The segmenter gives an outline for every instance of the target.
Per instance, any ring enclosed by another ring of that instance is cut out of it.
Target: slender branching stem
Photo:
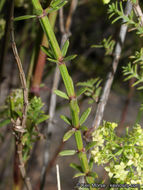
[[[90,136],[91,132],[98,128],[103,118],[103,114],[104,114],[105,107],[107,103],[111,88],[114,78],[118,65],[120,58],[123,44],[125,40],[125,38],[127,31],[127,25],[123,23],[120,29],[119,36],[113,55],[113,59],[111,71],[108,73],[106,82],[103,89],[99,103],[97,107],[97,108],[94,121],[93,122],[92,127],[87,134],[87,136]],[[132,3],[128,0],[126,4],[125,13],[127,15],[129,15],[132,9]]]
[[[133,8],[135,13],[139,20],[141,24],[142,27],[143,25],[143,14],[139,4],[139,2],[140,1],[136,0],[136,3],[133,3]]]
[[[30,179],[26,176],[26,172],[23,159],[22,156],[22,148],[23,150],[22,143],[22,138],[23,132],[26,127],[27,112],[28,106],[28,90],[26,84],[26,80],[25,75],[20,58],[18,52],[16,45],[14,35],[13,20],[14,4],[14,0],[12,3],[12,10],[11,27],[11,32],[12,48],[16,62],[18,67],[20,78],[21,83],[23,91],[23,108],[22,117],[20,121],[19,117],[15,123],[13,120],[13,131],[19,125],[21,125],[21,131],[19,131],[17,135],[15,135],[16,140],[17,152],[19,160],[19,166],[22,177],[26,185],[27,189],[28,190],[32,190],[32,185],[31,187]]]
[[[69,97],[69,103],[72,121],[72,125],[73,125],[75,129],[76,127],[75,138],[78,150],[78,154],[82,168],[83,171],[87,176],[86,180],[87,178],[88,183],[93,183],[94,181],[95,180],[91,177],[88,177],[88,175],[89,171],[90,171],[86,154],[83,147],[83,142],[81,132],[79,129],[80,125],[79,120],[79,109],[75,92],[73,82],[69,74],[65,63],[63,60],[62,53],[60,49],[59,45],[56,38],[48,19],[47,16],[42,16],[40,17],[39,18],[40,22],[45,33],[46,34],[49,41],[50,45],[51,48],[54,53],[55,57],[58,61],[57,65],[58,65],[62,78],[64,82],[68,97]],[[33,5],[36,10],[40,10],[43,14],[43,9],[39,1],[40,0],[32,0]]]

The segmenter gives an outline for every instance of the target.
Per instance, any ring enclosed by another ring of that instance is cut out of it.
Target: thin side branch
[[[20,79],[23,91],[23,112],[21,122],[22,120],[22,125],[23,129],[26,128],[26,124],[25,126],[27,116],[28,102],[28,90],[26,84],[26,79],[24,71],[22,65],[18,52],[16,45],[14,36],[13,21],[13,17],[12,15],[11,26],[11,34],[12,48],[14,55],[14,56],[16,60],[17,66],[18,66]]]
[[[135,3],[133,3],[133,8],[136,15],[138,17],[142,27],[143,25],[143,14],[139,4],[139,1],[137,0],[137,2]]]
[[[57,177],[57,186],[58,190],[61,190],[60,178],[59,165],[57,163],[56,167]]]
[[[18,52],[15,41],[14,34],[13,24],[14,6],[14,0],[13,2],[12,14],[11,23],[11,32],[12,48],[16,61],[19,71],[20,79],[23,91],[23,110],[22,117],[21,119],[17,118],[17,121],[14,121],[13,119],[13,130],[16,130],[16,131],[18,134],[19,135],[15,135],[16,139],[17,152],[19,160],[19,166],[22,177],[26,185],[27,189],[28,190],[32,190],[32,185],[31,187],[30,179],[26,176],[26,172],[23,159],[22,156],[22,151],[23,147],[22,146],[22,141],[21,143],[23,132],[26,130],[24,130],[26,127],[27,110],[28,108],[28,90],[26,84],[26,79],[25,75],[20,58]],[[19,130],[18,132],[17,130],[18,128]]]
[[[120,57],[123,44],[125,40],[125,38],[127,31],[127,25],[123,23],[120,29],[119,35],[119,39],[116,45],[114,53],[114,57],[113,59],[111,71],[108,73],[105,85],[104,86],[101,96],[99,104],[98,104],[96,113],[95,118],[93,122],[92,127],[87,133],[87,137],[89,137],[92,132],[99,127],[100,124],[103,118],[103,114],[104,114],[105,107],[107,103],[111,88],[114,78],[118,65]],[[128,0],[126,5],[125,12],[126,15],[129,15],[132,9],[132,3]]]

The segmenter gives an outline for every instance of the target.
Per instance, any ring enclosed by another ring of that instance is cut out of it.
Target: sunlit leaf
[[[59,117],[68,124],[71,125],[72,123],[71,119],[66,116],[62,115]]]
[[[74,59],[78,56],[76,55],[73,55],[66,57],[62,60],[65,61],[69,61]]]
[[[85,151],[87,151],[96,145],[97,145],[97,142],[95,141],[91,141],[93,142],[88,143],[85,149],[87,150]]]
[[[75,150],[66,150],[62,151],[58,154],[61,156],[70,156],[76,154],[78,152]]]
[[[84,173],[78,173],[74,175],[73,178],[81,177],[82,176],[86,176],[86,174]]]
[[[84,112],[83,113],[80,119],[80,125],[81,125],[85,122],[89,115],[91,111],[91,107],[89,108]]]
[[[25,16],[21,16],[14,18],[14,21],[17,21],[29,19],[37,17],[36,15],[23,15]]]
[[[81,166],[74,163],[70,163],[70,167],[71,167],[76,170],[82,172],[82,170]]]
[[[70,131],[66,132],[63,138],[63,142],[67,141],[75,132],[75,130],[71,129],[73,130],[68,130]]]
[[[49,58],[47,58],[47,60],[53,63],[58,63],[58,60],[53,59]]]
[[[36,122],[36,124],[39,124],[43,122],[44,121],[45,121],[50,117],[47,115],[41,115],[40,117]]]
[[[65,99],[69,99],[69,98],[66,93],[63,92],[59,90],[54,90],[54,93],[59,96]]]
[[[64,58],[66,54],[69,46],[69,40],[66,40],[66,41],[63,46],[62,49],[62,54]]]
[[[41,49],[48,57],[53,58],[53,56],[52,51],[48,48],[44,46],[41,46]]]
[[[84,93],[85,91],[86,93],[87,88],[85,87],[81,88],[77,91],[76,96],[77,94],[77,98],[78,97]]]

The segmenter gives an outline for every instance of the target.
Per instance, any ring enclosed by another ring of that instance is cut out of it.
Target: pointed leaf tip
[[[66,40],[66,41],[63,46],[62,49],[62,53],[63,57],[65,57],[69,46],[69,40]]]
[[[70,131],[66,132],[63,138],[63,142],[66,142],[75,132],[75,130],[71,129],[73,130],[68,130]]]
[[[59,96],[65,99],[69,99],[69,98],[66,93],[63,92],[59,90],[54,90],[54,93]]]
[[[37,17],[36,15],[23,15],[25,16],[21,16],[14,18],[14,22],[15,21],[25,20]]]
[[[86,111],[85,109],[85,113],[84,111],[80,119],[80,125],[81,125],[85,122],[89,115],[91,111],[91,107],[89,107]]]
[[[75,150],[65,150],[63,151],[62,151],[58,154],[61,156],[70,156],[76,154],[77,151]]]
[[[62,115],[59,117],[68,124],[71,125],[72,123],[71,119],[66,116]]]

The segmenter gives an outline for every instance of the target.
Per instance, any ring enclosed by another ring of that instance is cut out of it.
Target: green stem
[[[65,64],[62,60],[62,53],[52,28],[50,24],[47,16],[42,16],[36,15],[38,16],[43,29],[48,39],[51,49],[52,49],[56,59],[58,60],[58,64],[63,81],[65,85],[66,90],[69,97],[70,103],[69,103],[71,114],[72,120],[72,126],[78,129],[80,125],[79,120],[79,109],[76,96],[74,90],[73,82],[68,72],[67,68]],[[82,136],[81,131],[77,130],[75,134],[75,138],[77,146],[78,151],[79,153],[78,154],[82,168],[84,173],[87,174],[90,172],[87,156],[85,152],[84,152]],[[37,11],[36,12],[41,11],[39,12],[43,13],[43,9],[39,1],[40,0],[32,0],[32,1],[34,7]],[[87,178],[88,183],[94,183],[94,178],[88,177]]]

